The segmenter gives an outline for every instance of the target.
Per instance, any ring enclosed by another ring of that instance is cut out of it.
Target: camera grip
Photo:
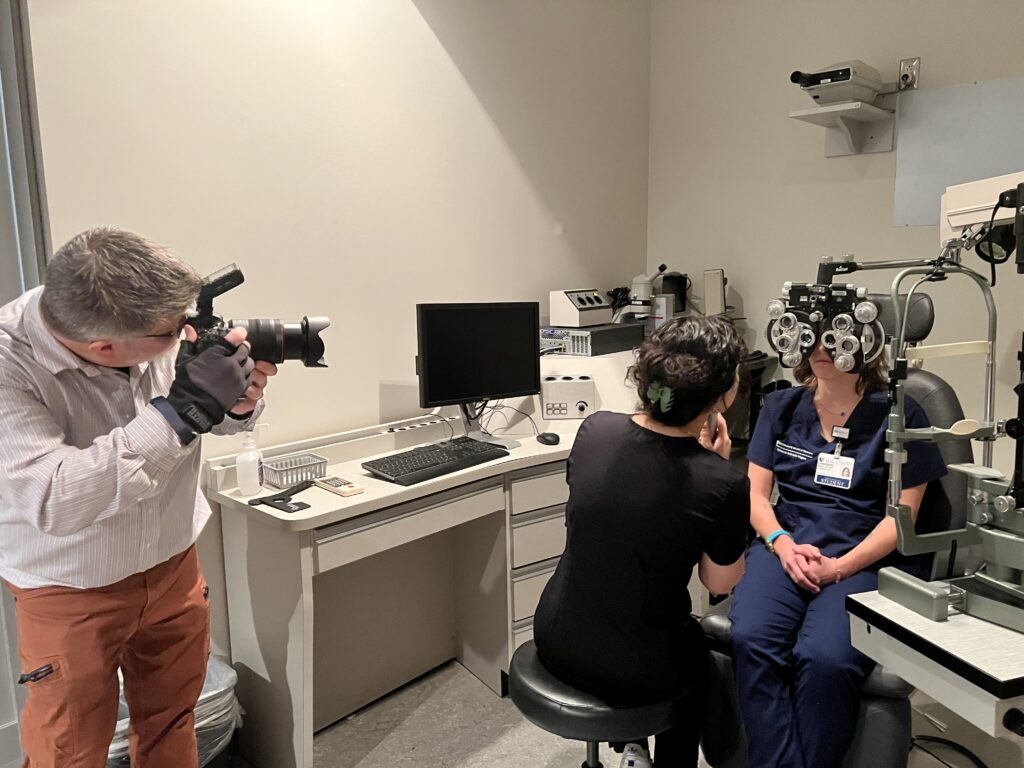
[[[227,412],[243,395],[249,385],[255,364],[249,356],[249,347],[244,344],[236,346],[221,337],[212,338],[208,336],[199,343],[182,342],[176,362],[176,376],[167,398],[184,422],[198,433],[206,433],[223,420]]]

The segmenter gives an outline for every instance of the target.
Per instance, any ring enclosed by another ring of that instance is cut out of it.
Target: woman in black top
[[[613,704],[627,705],[669,699],[703,684],[707,654],[702,631],[690,614],[691,603],[687,587],[694,566],[711,593],[728,593],[742,574],[749,510],[749,480],[726,461],[731,447],[722,413],[735,399],[742,345],[731,323],[721,318],[686,318],[666,324],[640,347],[629,375],[637,387],[642,409],[634,415],[597,412],[582,423],[568,461],[567,545],[559,564],[543,593],[534,618],[534,636],[540,659],[556,676]],[[696,707],[692,715],[658,737],[657,767],[696,766],[700,716]],[[708,422],[717,422],[717,436],[710,441]]]

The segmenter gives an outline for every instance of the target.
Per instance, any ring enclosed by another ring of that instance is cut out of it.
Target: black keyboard
[[[401,485],[407,486],[509,455],[508,451],[495,445],[475,440],[468,437],[458,437],[450,440],[419,447],[403,452],[365,462],[361,466],[374,475]]]

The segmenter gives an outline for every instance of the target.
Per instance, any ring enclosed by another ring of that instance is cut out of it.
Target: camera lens
[[[837,334],[832,330],[827,330],[821,334],[822,343],[826,349],[830,350],[835,348],[837,341]]]
[[[804,326],[800,332],[799,340],[802,347],[813,347],[816,342],[816,336],[814,331],[810,327]]]
[[[806,88],[813,84],[813,77],[809,74],[797,70],[792,72],[790,76],[790,82]]]
[[[796,327],[798,321],[796,315],[792,313],[785,313],[779,317],[778,322],[781,329],[785,331],[788,331]]]
[[[838,341],[837,347],[842,353],[852,354],[858,351],[860,347],[860,342],[854,335],[847,335]]]
[[[280,363],[289,360],[301,360],[306,367],[327,367],[323,359],[325,350],[324,343],[319,334],[331,324],[327,317],[306,317],[299,323],[285,323],[277,319],[258,319],[232,320],[228,321],[229,327],[244,327],[247,331],[246,341],[250,344],[252,359],[276,363]]]

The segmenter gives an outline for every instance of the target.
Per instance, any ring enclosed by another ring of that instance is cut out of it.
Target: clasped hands
[[[814,594],[820,592],[821,588],[838,582],[841,577],[837,558],[824,556],[815,545],[795,543],[790,536],[779,536],[774,542],[774,548],[785,572],[798,586]]]

